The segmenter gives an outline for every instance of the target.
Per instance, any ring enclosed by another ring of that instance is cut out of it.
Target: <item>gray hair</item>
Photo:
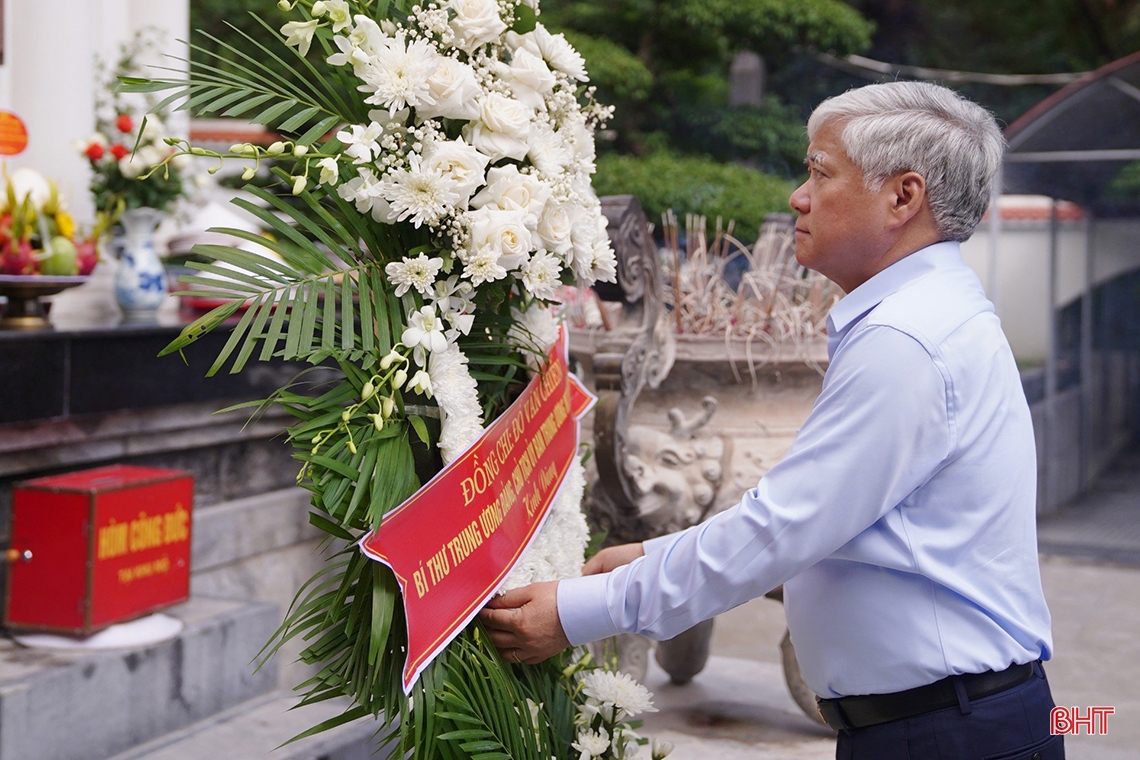
[[[893,82],[864,86],[826,100],[814,110],[807,124],[809,140],[828,122],[842,123],[840,138],[849,158],[863,171],[868,189],[876,192],[887,178],[909,171],[918,172],[926,181],[926,191],[938,230],[944,240],[968,240],[985,213],[991,197],[993,180],[1003,157],[1005,140],[991,112],[942,86],[918,82]]]

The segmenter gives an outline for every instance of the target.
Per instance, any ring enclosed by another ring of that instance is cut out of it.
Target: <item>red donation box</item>
[[[110,625],[147,614],[189,598],[193,477],[182,471],[118,465],[26,481],[13,489],[11,555],[17,558],[9,567],[5,624],[20,629],[90,634]]]

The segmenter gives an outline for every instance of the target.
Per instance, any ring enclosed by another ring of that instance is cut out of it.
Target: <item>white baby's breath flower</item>
[[[501,17],[498,2],[494,0],[450,0],[448,6],[455,14],[450,24],[456,39],[455,45],[467,53],[471,53],[477,48],[498,38],[508,27]]]
[[[441,57],[427,40],[420,39],[407,43],[404,31],[400,29],[394,37],[387,38],[357,74],[364,82],[358,89],[372,94],[365,98],[366,103],[382,106],[392,114],[406,106],[417,107],[422,104],[433,105],[429,81],[439,66]]]
[[[309,50],[313,36],[318,25],[318,19],[303,22],[293,21],[284,24],[279,31],[286,37],[286,44],[290,46],[297,46],[301,56],[306,56]]]
[[[577,739],[571,746],[580,752],[580,760],[587,760],[603,756],[610,748],[610,736],[604,728],[600,728],[596,731],[585,730],[578,733]]]
[[[411,220],[414,227],[418,228],[425,224],[432,226],[452,210],[461,198],[455,181],[438,170],[424,165],[420,156],[412,153],[409,157],[408,167],[391,172],[380,184],[380,194],[389,203],[397,221]]]
[[[552,300],[555,296],[555,290],[560,284],[561,263],[554,256],[544,250],[540,250],[520,267],[522,281],[526,289],[536,298],[543,300]]]
[[[646,712],[657,712],[652,702],[652,695],[644,686],[636,682],[627,673],[606,671],[599,669],[588,671],[582,678],[583,693],[587,696],[595,699],[604,704],[608,703],[613,705],[628,718]]]
[[[396,286],[395,294],[398,298],[413,287],[423,295],[427,295],[433,292],[433,285],[438,274],[443,265],[443,260],[439,258],[430,258],[422,253],[415,258],[404,257],[401,262],[392,262],[386,265],[385,271],[390,281]]]

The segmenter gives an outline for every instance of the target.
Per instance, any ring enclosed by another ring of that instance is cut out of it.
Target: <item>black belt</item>
[[[1033,675],[1034,662],[1021,665],[1014,665],[1003,671],[951,676],[928,685],[896,693],[854,696],[835,699],[818,699],[819,712],[827,724],[835,730],[861,728],[911,717],[959,705],[959,699],[955,682],[961,683],[969,700],[975,700],[998,693],[1024,683]]]

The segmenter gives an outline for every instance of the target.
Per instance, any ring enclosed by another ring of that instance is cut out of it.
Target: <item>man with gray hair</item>
[[[1036,548],[1036,461],[1030,416],[1012,353],[976,275],[962,263],[958,242],[968,238],[985,213],[1005,142],[991,114],[947,89],[930,84],[898,82],[859,88],[823,102],[809,118],[808,180],[793,193],[797,260],[836,282],[846,293],[828,317],[830,363],[821,394],[786,456],[736,506],[689,530],[646,542],[606,548],[587,563],[583,577],[516,589],[494,600],[480,615],[500,653],[511,662],[536,663],[562,649],[627,631],[664,639],[783,584],[788,624],[805,679],[820,697],[821,715],[840,732],[836,757],[860,760],[991,758],[1053,760],[1064,757],[1062,738],[1049,735],[1052,698],[1040,663],[1051,656],[1050,618],[1041,587]]]

